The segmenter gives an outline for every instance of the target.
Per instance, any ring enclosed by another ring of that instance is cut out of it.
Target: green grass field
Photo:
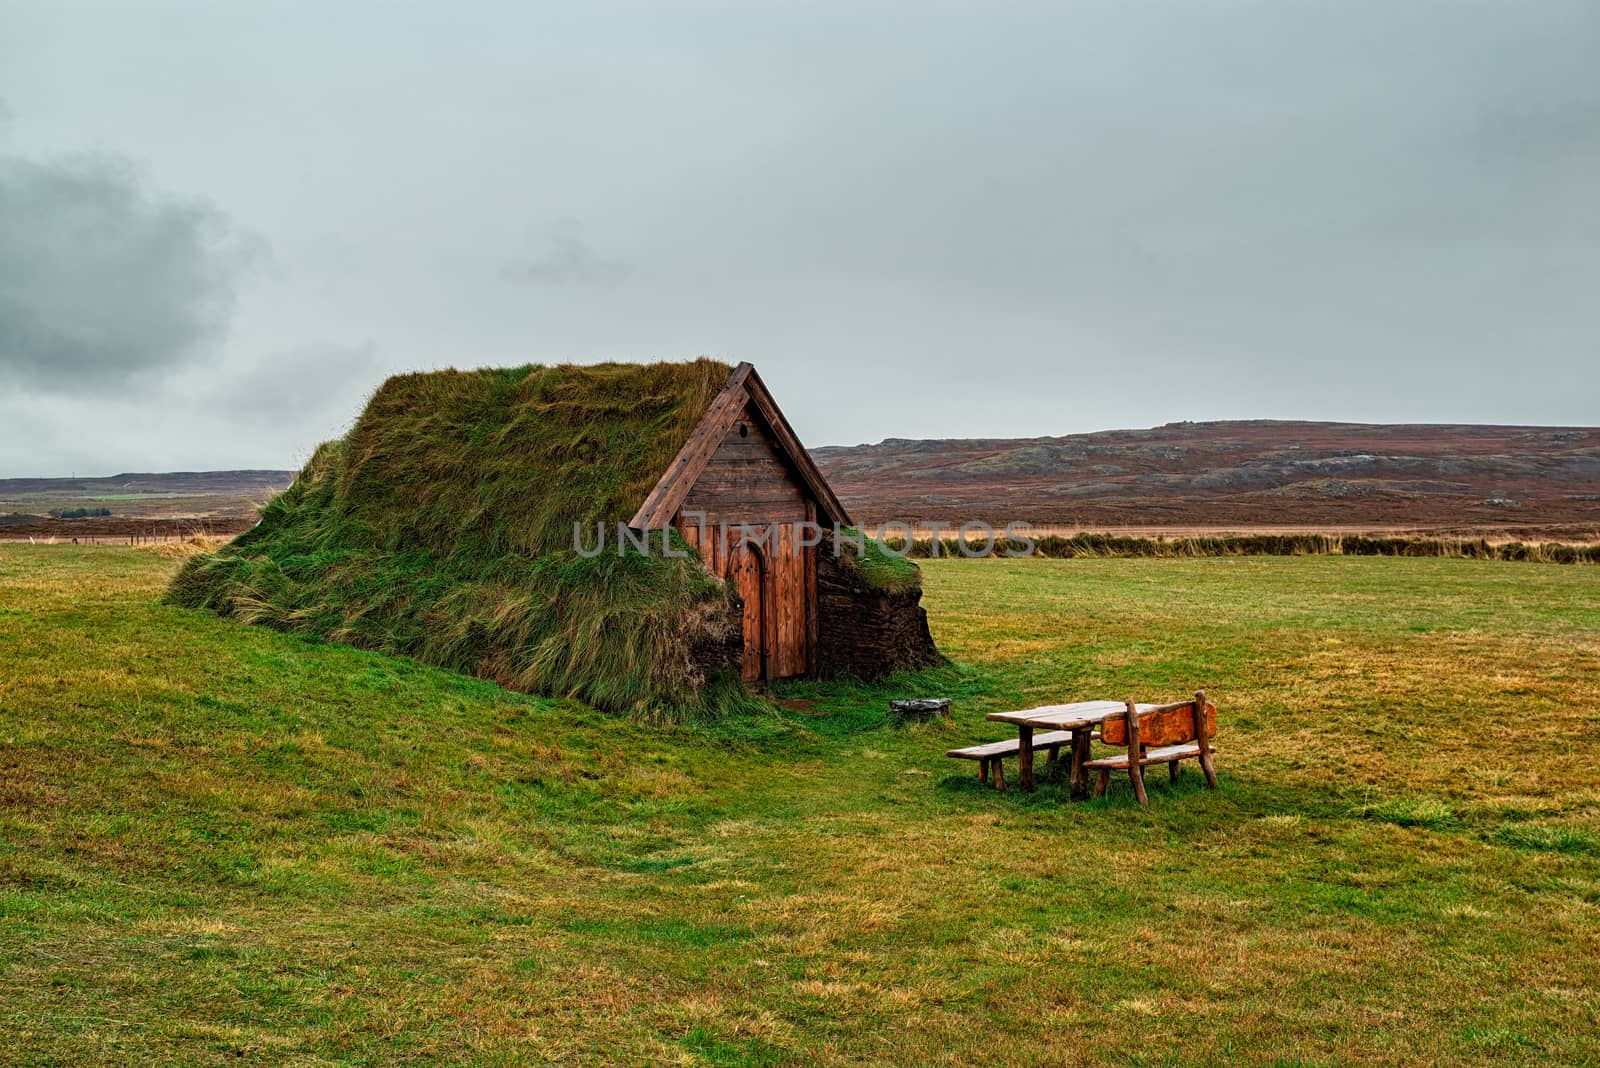
[[[0,1063],[890,1064],[1600,1064],[1600,568],[1458,560],[1319,557],[1134,560],[928,561],[926,598],[936,637],[957,665],[883,687],[791,686],[772,716],[662,731],[383,656],[323,645],[155,603],[177,563],[134,550],[0,545]],[[1203,685],[1220,705],[1219,792],[1153,775],[1149,811],[1134,806],[1124,777],[1106,800],[1070,805],[1058,780],[1029,795],[980,790],[973,766],[943,759],[948,746],[998,737],[985,711],[1082,697],[1176,699]],[[956,697],[956,722],[896,730],[883,725],[884,700],[898,694]]]

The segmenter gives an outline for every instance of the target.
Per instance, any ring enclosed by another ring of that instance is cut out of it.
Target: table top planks
[[[1072,730],[1095,726],[1109,718],[1126,713],[1126,704],[1120,701],[1101,700],[1042,706],[1021,710],[988,713],[988,719],[1020,726],[1066,730]],[[1137,709],[1141,714],[1164,706],[1151,704],[1137,704]]]

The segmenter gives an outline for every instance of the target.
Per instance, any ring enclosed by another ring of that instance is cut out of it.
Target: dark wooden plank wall
[[[796,552],[794,524],[815,514],[815,507],[753,406],[748,406],[723,439],[687,495],[675,522],[686,539],[700,550],[710,570],[726,579],[730,547],[717,537],[719,523],[780,524],[776,552],[768,541],[762,545],[770,572],[767,645],[772,655],[772,669],[779,678],[811,673],[815,621],[807,610],[816,600],[809,590],[815,579],[815,547]],[[704,512],[708,544],[700,545],[698,525],[684,519],[683,512]],[[728,531],[729,542],[740,536],[737,530]]]

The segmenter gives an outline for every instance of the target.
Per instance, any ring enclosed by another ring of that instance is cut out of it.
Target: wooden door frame
[[[806,644],[805,671],[810,678],[819,675],[820,653],[819,639],[820,613],[818,586],[818,562],[819,544],[803,549],[802,569],[804,622],[803,631]],[[818,522],[817,502],[808,496],[805,506],[806,522],[814,524]]]
[[[734,546],[729,555],[730,571],[736,553],[749,552],[755,558],[759,570],[760,618],[760,651],[761,663],[757,683],[764,686],[770,684],[773,679],[773,662],[776,643],[776,614],[774,610],[775,581],[770,561],[757,539],[741,534],[734,542]],[[743,641],[741,641],[741,657],[743,654]]]

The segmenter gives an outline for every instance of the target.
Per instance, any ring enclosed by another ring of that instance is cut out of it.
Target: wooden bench
[[[1201,765],[1209,788],[1216,789],[1217,781],[1211,757],[1214,750],[1210,743],[1217,731],[1216,706],[1206,700],[1204,691],[1198,691],[1193,700],[1140,709],[1130,698],[1122,715],[1103,721],[1100,740],[1107,745],[1126,745],[1127,753],[1086,761],[1083,767],[1097,771],[1094,796],[1103,796],[1107,790],[1111,771],[1127,770],[1139,804],[1149,806],[1142,773],[1145,766],[1167,764],[1171,780],[1177,780],[1180,761],[1193,758]]]
[[[1019,746],[1018,757],[1019,780],[1022,790],[1033,790],[1033,740],[1037,730],[1066,731],[1071,734],[1070,795],[1074,801],[1089,797],[1089,776],[1082,763],[1091,758],[1091,745],[1095,731],[1107,718],[1121,718],[1126,711],[1124,703],[1116,701],[1094,700],[1042,706],[1028,709],[988,713],[987,719],[1011,725],[1017,732]]]
[[[1013,739],[949,750],[946,755],[950,758],[979,761],[979,781],[989,785],[992,768],[994,789],[1005,790],[1003,762],[1004,757],[1019,755],[1020,739]],[[1071,731],[1057,731],[1040,734],[1032,739],[1033,749],[1049,749],[1050,760],[1058,759],[1060,746],[1071,743],[1072,735]]]

